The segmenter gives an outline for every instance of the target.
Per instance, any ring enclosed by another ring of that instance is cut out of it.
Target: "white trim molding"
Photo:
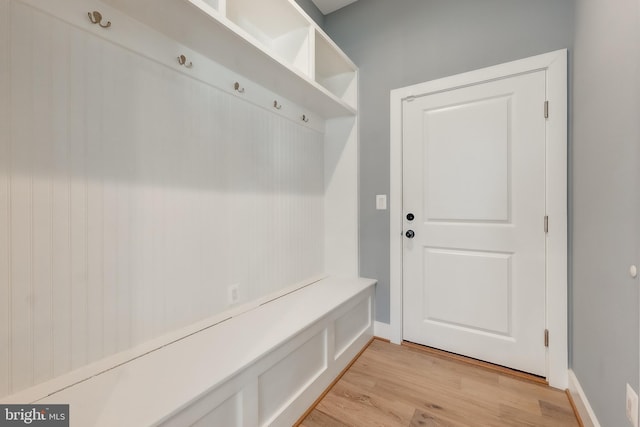
[[[547,271],[546,278],[546,323],[549,330],[549,345],[547,357],[547,380],[551,386],[565,390],[568,384],[567,259],[567,51],[564,49],[499,65],[393,90],[390,96],[390,185],[390,341],[399,345],[403,338],[403,317],[402,296],[403,292],[402,255],[403,251],[402,234],[403,193],[402,174],[402,103],[404,99],[477,83],[505,78],[513,75],[540,70],[546,71],[547,79],[546,91],[550,114],[547,120],[546,160],[547,164],[546,181],[546,194],[547,214],[550,218],[546,258]]]
[[[574,401],[579,415],[585,427],[600,427],[600,424],[591,406],[573,370],[569,370],[568,376],[569,380],[569,384],[568,388]]]
[[[382,339],[391,340],[391,329],[390,324],[376,321],[374,323],[374,336],[375,336]]]

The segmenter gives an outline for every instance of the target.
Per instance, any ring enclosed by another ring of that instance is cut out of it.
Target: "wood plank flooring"
[[[536,426],[547,427],[579,426],[565,392],[503,373],[426,352],[414,347],[393,345],[380,340],[374,340],[344,375],[301,423],[301,427],[385,426],[468,427]]]

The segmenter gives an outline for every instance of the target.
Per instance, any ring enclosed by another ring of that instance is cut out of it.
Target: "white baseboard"
[[[575,374],[571,369],[568,373],[569,379],[569,390],[573,399],[579,414],[583,422],[585,427],[601,427],[601,426],[592,408],[589,403],[587,398]]]
[[[391,329],[390,324],[376,321],[374,323],[374,335],[379,338],[390,340],[391,338]]]

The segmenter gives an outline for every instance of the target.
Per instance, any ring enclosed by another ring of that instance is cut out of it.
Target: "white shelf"
[[[311,59],[312,41],[310,36],[312,27],[309,21],[295,10],[287,0],[273,0],[256,2],[255,0],[228,0],[226,8],[227,18],[248,33],[260,43],[266,51],[302,73],[311,79],[313,75]]]
[[[353,108],[357,110],[357,69],[353,63],[342,52],[323,32],[316,30],[315,41],[315,80],[333,94]]]
[[[356,114],[356,106],[351,93],[342,89],[344,83],[335,71],[349,68],[355,77],[355,67],[335,45],[326,41],[325,36],[317,37],[321,30],[289,0],[102,0],[107,4],[215,61],[220,64],[304,107],[324,118],[351,116]],[[314,41],[321,40],[318,52]],[[336,67],[336,58],[341,59],[342,64]]]
[[[192,3],[197,4],[199,8],[200,8],[210,14],[216,14],[216,13],[220,14],[225,15],[226,5],[226,0],[193,0]]]

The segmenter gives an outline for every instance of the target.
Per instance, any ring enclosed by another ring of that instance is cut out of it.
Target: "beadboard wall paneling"
[[[33,41],[33,31],[24,31],[24,27],[11,25],[11,75],[15,75],[18,68],[24,78],[12,81],[11,106],[11,134],[9,160],[11,169],[10,174],[9,204],[10,210],[10,258],[11,332],[11,389],[22,389],[33,383],[33,343],[34,339],[33,322],[33,245],[32,227],[33,223],[33,187],[34,175],[31,162],[33,147],[33,130],[29,118],[34,113],[29,113],[33,104],[31,85],[32,69],[21,69],[22,64],[30,64],[32,59],[31,52]],[[13,13],[14,19],[32,27],[33,16],[23,9],[18,7]],[[19,173],[12,172],[20,169]]]
[[[0,397],[18,391],[228,309],[227,286],[238,283],[240,303],[250,301],[324,272],[324,135],[105,40],[16,1],[0,0],[0,55],[8,60],[0,61]]]
[[[10,386],[10,345],[9,347],[11,308],[9,254],[10,239],[9,192],[9,152],[10,84],[9,78],[10,66],[10,34],[9,17],[10,13],[8,0],[0,0],[0,55],[3,59],[0,63],[0,344],[0,392],[0,396],[8,394]]]
[[[51,285],[55,284],[55,291],[51,295],[51,337],[55,337],[51,343],[52,347],[50,353],[46,353],[52,363],[50,375],[58,375],[71,370],[71,360],[69,352],[71,345],[71,286],[72,282],[71,269],[71,198],[70,173],[71,169],[69,133],[69,125],[70,111],[66,108],[51,108],[50,117],[51,128],[49,137],[51,146],[50,157],[50,176],[65,178],[51,180],[51,240],[52,244],[51,271]],[[70,89],[69,80],[70,66],[67,60],[70,56],[70,46],[66,26],[54,21],[52,29],[49,34],[50,40],[49,52],[56,52],[58,55],[49,55],[52,90],[50,96],[58,101],[59,105],[70,105]]]

